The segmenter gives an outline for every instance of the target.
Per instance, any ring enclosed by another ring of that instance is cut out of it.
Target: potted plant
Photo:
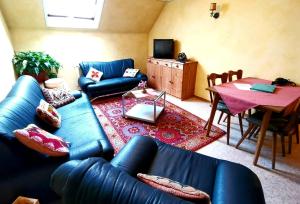
[[[20,76],[24,74],[30,75],[36,78],[40,83],[48,79],[49,78],[53,78],[57,77],[58,70],[61,68],[61,64],[49,55],[43,52],[38,52],[28,51],[26,52],[19,52],[15,54],[12,60],[15,70],[17,75]]]

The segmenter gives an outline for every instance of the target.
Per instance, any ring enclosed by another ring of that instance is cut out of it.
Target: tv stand
[[[173,96],[177,97],[183,100],[194,96],[195,80],[196,80],[197,64],[199,64],[195,61],[188,61],[184,63],[177,61],[173,59],[166,59],[148,58],[147,63],[147,70],[148,82],[149,86],[155,89],[165,91],[169,94]]]

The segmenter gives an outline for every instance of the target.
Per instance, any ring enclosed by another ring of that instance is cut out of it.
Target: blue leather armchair
[[[110,163],[100,158],[91,158],[82,161],[78,160],[68,162],[62,165],[52,174],[51,181],[51,186],[57,193],[63,197],[63,204],[96,203],[117,204],[162,203],[166,204],[170,203],[192,203],[151,187],[143,183],[136,179],[136,174],[140,172],[169,178],[194,187],[204,191],[210,195],[213,204],[265,204],[263,191],[261,184],[257,176],[249,169],[239,164],[210,157],[193,152],[184,150],[161,142],[155,139],[148,137],[137,136],[130,140],[128,144],[118,153]],[[196,203],[208,203],[206,201]]]
[[[81,71],[82,75],[78,81],[79,85],[84,92],[91,98],[99,96],[115,94],[124,92],[136,87],[141,80],[147,81],[147,76],[140,72],[133,78],[127,78],[123,77],[123,74],[127,68],[134,68],[134,59],[120,59],[122,60],[117,60],[109,62],[83,62],[79,64]],[[90,67],[92,67],[104,73],[102,77],[100,81],[96,82],[90,79],[85,77],[89,71]]]
[[[41,99],[45,100],[40,87],[36,80],[29,76],[22,76],[17,81],[5,99],[0,104],[0,190],[0,203],[11,203],[20,195],[39,199],[41,203],[50,203],[58,198],[54,192],[49,187],[49,181],[51,173],[61,164],[69,160],[80,159],[96,156],[102,156],[109,160],[113,157],[114,151],[95,114],[86,94],[77,93],[73,95],[77,98],[74,102],[57,109],[62,117],[62,126],[58,129],[53,129],[38,119],[36,115],[36,108],[39,104]],[[57,158],[49,157],[32,150],[20,143],[14,136],[13,130],[26,127],[29,123],[33,123],[46,130],[54,134],[62,137],[71,144],[69,156]]]

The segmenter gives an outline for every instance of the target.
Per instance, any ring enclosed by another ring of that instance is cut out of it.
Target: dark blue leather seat
[[[62,126],[58,129],[53,129],[39,120],[36,115],[36,109],[41,99],[45,100],[40,87],[36,80],[29,76],[22,76],[17,81],[5,99],[0,104],[0,162],[1,166],[0,171],[0,203],[11,203],[20,195],[37,198],[43,203],[49,203],[58,198],[55,194],[49,187],[49,182],[50,176],[54,169],[64,162],[73,159],[84,159],[93,156],[102,156],[109,160],[113,157],[113,149],[96,116],[86,94],[75,93],[77,99],[73,102],[58,109],[62,117]],[[29,123],[34,123],[40,127],[71,142],[70,153],[68,157],[55,158],[47,157],[28,148],[16,140],[13,133],[14,129],[25,128]]]
[[[81,161],[70,161],[60,166],[52,175],[51,182],[51,186],[57,193],[63,197],[63,203],[69,204],[84,203],[117,203],[115,204],[126,203],[134,204],[143,203],[191,203],[151,187],[137,180],[136,173],[144,173],[166,177],[171,179],[207,192],[210,196],[213,204],[265,204],[263,191],[261,184],[257,176],[249,169],[239,164],[210,157],[193,152],[184,150],[161,142],[155,139],[148,137],[136,136],[118,153],[110,163],[100,158],[92,158]],[[206,201],[197,203],[208,203]]]
[[[132,78],[126,78],[122,76],[127,68],[134,68],[134,59],[123,59],[121,60],[117,60],[109,62],[83,62],[79,64],[82,74],[78,81],[79,85],[84,92],[90,97],[94,97],[124,92],[136,87],[141,80],[147,81],[147,76],[140,72],[136,76]],[[104,73],[99,82],[95,82],[92,80],[85,77],[89,71],[90,67],[92,67]]]

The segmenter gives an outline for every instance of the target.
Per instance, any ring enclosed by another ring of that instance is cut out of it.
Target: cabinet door
[[[171,95],[175,96],[176,97],[181,98],[182,96],[182,83],[183,75],[183,71],[182,69],[172,68],[172,86]]]
[[[172,94],[172,83],[173,85],[172,78],[172,68],[165,66],[161,66],[162,80],[162,90],[166,91],[167,93]]]
[[[148,83],[149,87],[151,87],[155,89],[161,90],[161,79],[160,66],[149,62],[147,64],[147,69]]]

